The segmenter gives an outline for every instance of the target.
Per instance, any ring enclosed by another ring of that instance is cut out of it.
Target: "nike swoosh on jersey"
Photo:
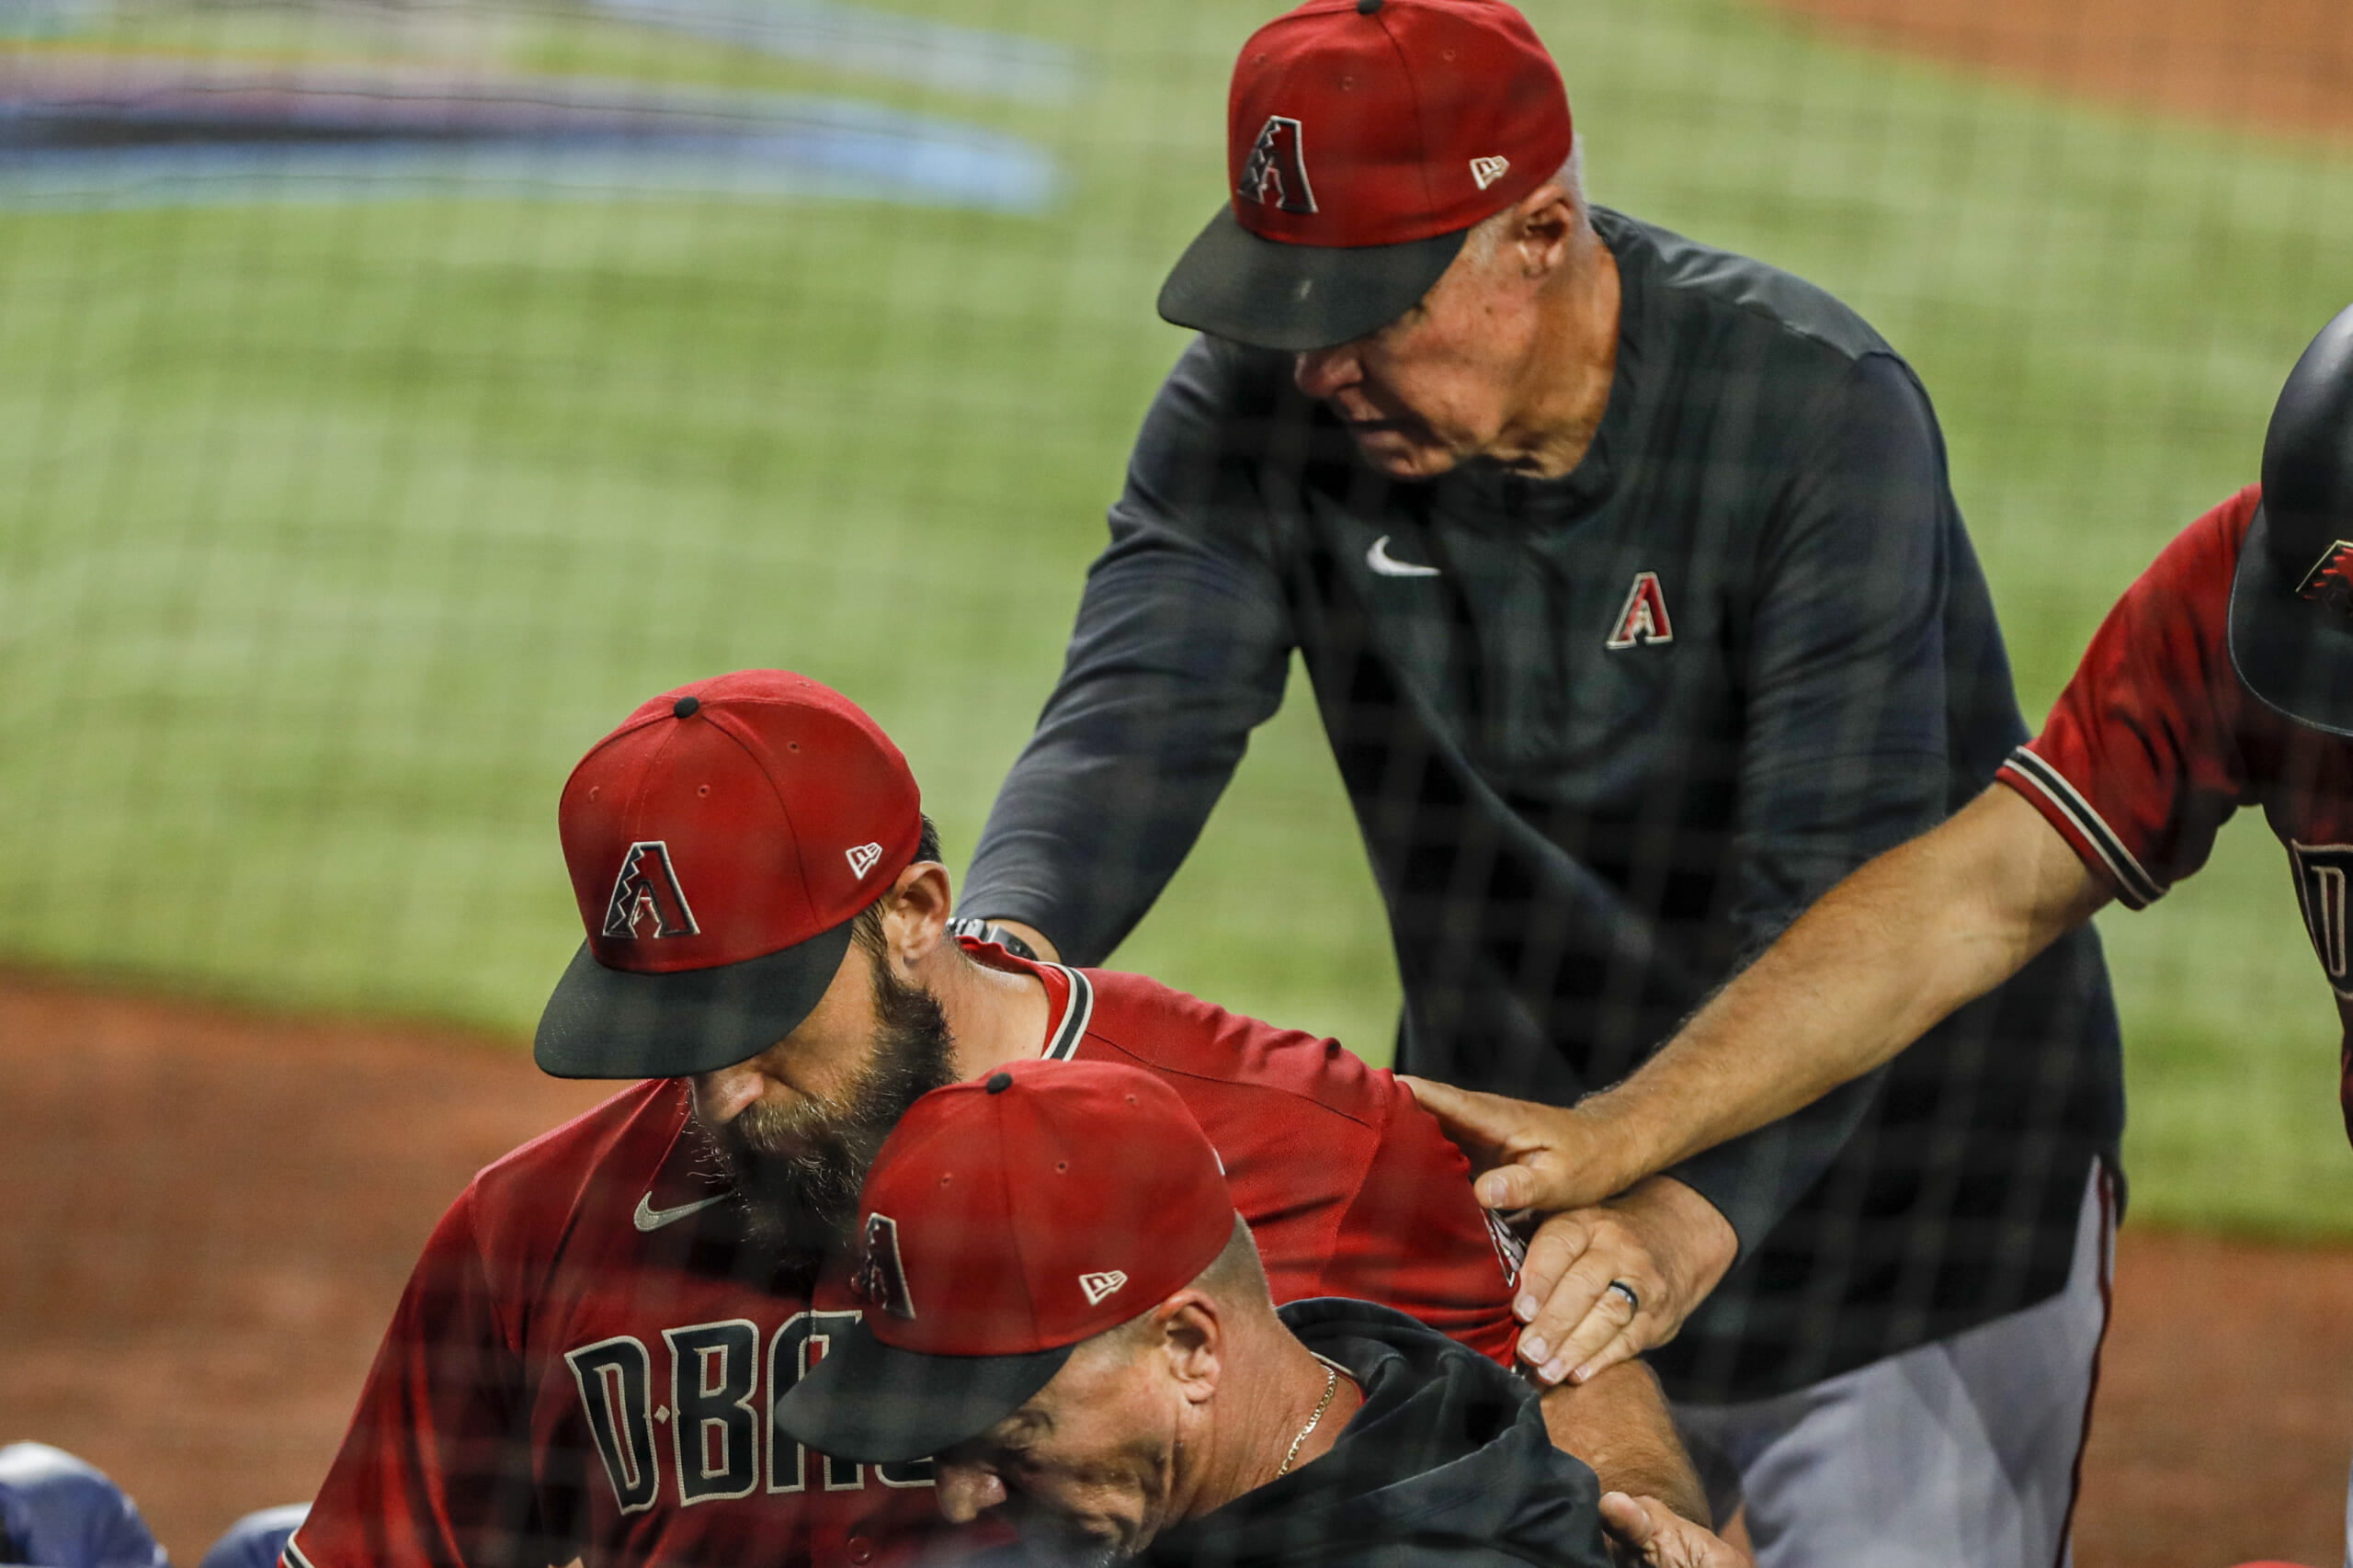
[[[672,1222],[727,1199],[733,1193],[724,1193],[691,1203],[657,1210],[652,1207],[650,1193],[642,1196],[633,1216],[634,1226],[642,1232],[654,1232]]]
[[[1375,540],[1366,553],[1367,565],[1377,574],[1396,577],[1415,577],[1441,575],[1441,570],[1434,566],[1401,562],[1389,555],[1387,548],[1391,536],[1383,535]]]

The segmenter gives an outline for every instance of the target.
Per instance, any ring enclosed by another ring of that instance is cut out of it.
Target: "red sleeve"
[[[1082,1055],[1118,1056],[1163,1076],[1185,1099],[1218,1149],[1238,1209],[1251,1226],[1279,1303],[1318,1295],[1349,1297],[1395,1308],[1508,1366],[1518,1327],[1509,1310],[1517,1275],[1517,1244],[1476,1202],[1465,1157],[1391,1074],[1372,1068],[1335,1041],[1248,1019],[1137,976],[1090,970],[1096,1001]]]
[[[2130,907],[2143,908],[2206,862],[2217,831],[2244,798],[2246,778],[2236,733],[2244,701],[2226,645],[2229,594],[2239,551],[2259,495],[2252,486],[2199,518],[2173,540],[2110,611],[2037,738],[2015,752],[1996,776],[2039,810],[2090,869]]]
[[[285,1549],[284,1568],[536,1563],[561,1560],[530,1549],[535,1536],[530,1446],[519,1358],[502,1329],[476,1242],[471,1187],[443,1217],[424,1249],[369,1375],[346,1438],[305,1521]]]
[[[1370,1300],[1392,1306],[1509,1367],[1519,1327],[1510,1310],[1521,1250],[1518,1242],[1473,1197],[1469,1162],[1391,1073],[1361,1068],[1377,1101],[1377,1142],[1335,1236],[1324,1280],[1325,1294]]]

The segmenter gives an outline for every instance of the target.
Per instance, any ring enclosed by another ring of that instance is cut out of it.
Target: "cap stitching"
[[[707,716],[716,730],[739,747],[768,788],[790,831],[792,850],[803,893],[813,915],[820,915],[804,851],[804,837],[790,805],[761,753],[738,729],[742,722],[722,710],[713,710],[707,706],[699,716]],[[835,928],[829,925],[799,939],[770,949],[769,953],[787,950]],[[779,707],[790,704],[773,703]]]
[[[1381,29],[1395,53],[1404,74],[1413,106],[1413,115],[1420,155],[1417,159],[1416,176],[1423,187],[1424,214],[1434,217],[1440,206],[1431,184],[1429,128],[1426,118],[1418,77],[1402,43],[1387,25],[1389,8],[1385,5],[1381,10],[1371,13],[1370,17]],[[1454,230],[1442,230],[1438,233],[1450,233]]]
[[[1034,1277],[1030,1268],[1022,1228],[1018,1221],[1023,1206],[1011,1203],[1006,1232],[1026,1302],[1029,1318],[1027,1339],[1029,1352],[1051,1347],[1037,1343],[1044,1337]],[[996,1168],[1005,1197],[1010,1201],[1012,1195],[1005,1112],[1001,1108],[994,1118],[993,1131],[997,1142]]]

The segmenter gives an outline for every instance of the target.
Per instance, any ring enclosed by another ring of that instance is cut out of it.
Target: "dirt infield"
[[[2353,135],[2353,7],[2341,0],[1770,0],[1780,9],[1807,17],[1839,36],[1946,59],[2109,102],[2240,126],[2342,139]]]
[[[600,1097],[597,1088],[543,1078],[521,1052],[475,1038],[387,1026],[261,1019],[153,1000],[110,998],[30,978],[0,976],[0,1442],[32,1437],[83,1453],[130,1486],[178,1562],[191,1564],[218,1530],[247,1509],[307,1496],[321,1478],[411,1258],[433,1221],[477,1165]],[[2078,1561],[2087,1568],[2211,1568],[2261,1556],[2334,1565],[2340,1551],[2343,1480],[2353,1440],[2353,1256],[2127,1232],[2086,1473]]]

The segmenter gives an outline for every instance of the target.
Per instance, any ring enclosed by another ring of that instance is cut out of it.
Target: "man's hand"
[[[1543,1383],[1583,1382],[1608,1368],[1673,1338],[1691,1311],[1711,1292],[1737,1256],[1737,1237],[1721,1213],[1694,1189],[1669,1176],[1653,1176],[1606,1204],[1553,1216],[1540,1227],[1522,1267],[1514,1312],[1524,1324],[1518,1353]]]
[[[1602,1520],[1613,1541],[1630,1549],[1635,1560],[1653,1568],[1753,1568],[1753,1559],[1724,1540],[1680,1517],[1655,1499],[1612,1492],[1601,1497]]]
[[[1623,1163],[1577,1108],[1554,1107],[1400,1074],[1398,1078],[1471,1159],[1476,1177],[1474,1191],[1483,1206],[1503,1210],[1531,1209],[1549,1213],[1583,1208],[1606,1199],[1646,1172],[1637,1161],[1622,1181],[1616,1176]]]

